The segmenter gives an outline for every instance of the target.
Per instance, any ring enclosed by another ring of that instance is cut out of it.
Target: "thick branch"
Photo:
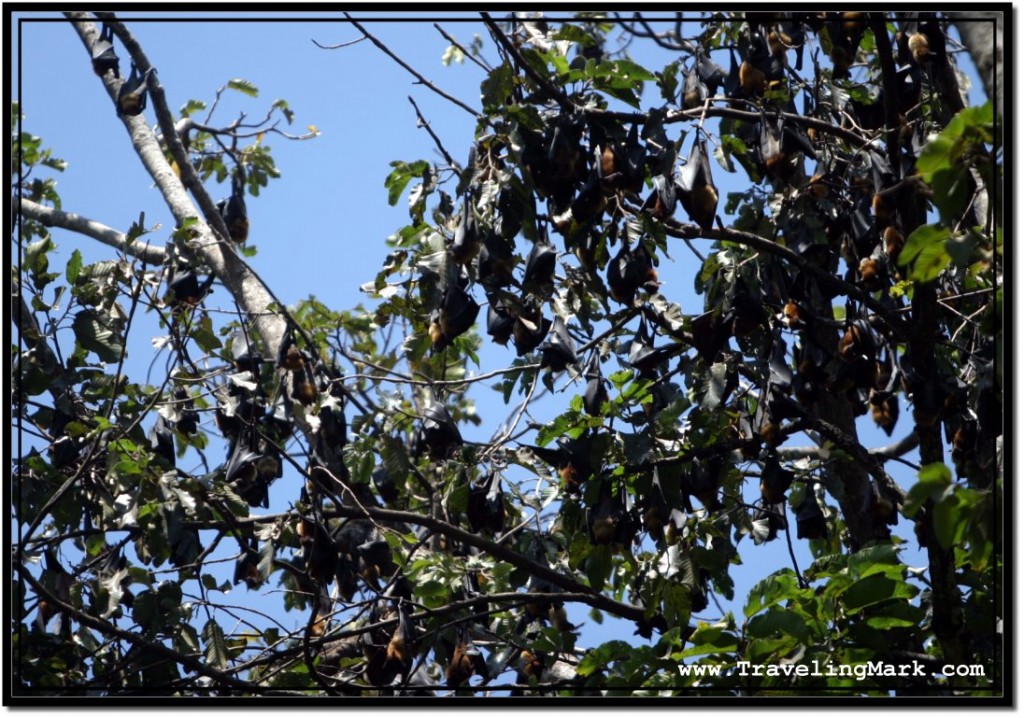
[[[144,260],[147,264],[162,265],[167,255],[163,248],[151,246],[139,240],[129,241],[127,235],[89,218],[70,212],[66,212],[42,205],[27,199],[14,199],[15,205],[21,215],[36,221],[48,227],[57,227],[87,236],[131,256]]]
[[[968,50],[981,78],[988,98],[992,100],[997,118],[1002,123],[1003,107],[1005,102],[1003,90],[1003,31],[1004,11],[957,11],[944,13],[953,20],[963,43]]]

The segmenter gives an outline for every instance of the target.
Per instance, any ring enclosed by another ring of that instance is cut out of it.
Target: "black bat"
[[[593,416],[599,416],[604,403],[609,400],[608,391],[600,367],[600,352],[595,347],[584,371],[584,377],[588,380],[584,397],[584,408],[587,413]]]
[[[566,326],[561,317],[556,315],[546,341],[540,347],[542,352],[541,363],[542,368],[549,368],[554,372],[562,371],[570,364],[575,364],[577,357],[575,343],[569,334]]]
[[[143,112],[147,104],[147,97],[148,83],[152,75],[156,73],[155,68],[150,68],[145,74],[140,74],[133,61],[129,77],[121,84],[116,101],[118,113],[124,116],[137,116]]]
[[[487,332],[496,343],[506,345],[513,332],[515,320],[509,312],[503,300],[499,298],[491,297],[488,307],[487,324]]]
[[[470,329],[476,320],[480,308],[476,301],[464,290],[455,285],[447,287],[443,295],[441,306],[434,310],[431,317],[430,334],[433,351],[439,351],[450,345],[453,340]]]
[[[119,78],[119,59],[113,47],[113,34],[112,27],[104,24],[98,41],[94,44],[92,56],[92,63],[94,71],[98,76],[103,77],[107,71],[113,70],[115,78]]]
[[[512,329],[513,339],[518,356],[522,356],[536,349],[543,341],[551,326],[551,320],[542,315],[540,307],[532,304],[524,304],[515,319]]]
[[[156,421],[150,431],[149,435],[150,447],[154,454],[165,462],[171,468],[175,468],[175,453],[172,426],[163,416],[158,416]]]
[[[452,447],[462,444],[463,439],[457,425],[444,405],[436,401],[431,401],[424,412],[421,437],[421,447],[425,447],[434,459],[444,458]]]
[[[464,199],[463,212],[450,248],[451,255],[455,262],[462,265],[467,265],[475,258],[480,250],[480,234],[470,195],[467,193]]]
[[[220,201],[216,205],[228,229],[230,238],[237,244],[241,244],[246,241],[249,231],[249,222],[244,195],[244,176],[240,167],[232,176],[232,192],[229,197]]]
[[[557,255],[557,249],[543,237],[536,241],[533,248],[527,258],[523,281],[525,287],[537,290],[541,293],[549,293],[552,289]]]
[[[467,518],[471,529],[475,532],[485,529],[492,534],[500,534],[504,529],[504,520],[505,516],[504,497],[501,485],[501,474],[493,469],[480,480],[472,483],[469,490],[467,509]]]

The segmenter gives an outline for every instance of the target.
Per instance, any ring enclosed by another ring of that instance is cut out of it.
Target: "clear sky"
[[[355,41],[360,35],[337,13],[304,14],[318,19],[294,23],[295,14],[258,13],[259,21],[244,21],[241,13],[212,13],[199,23],[191,16],[148,13],[120,13],[156,68],[172,110],[193,98],[211,102],[216,91],[230,79],[244,78],[260,88],[258,100],[228,90],[210,124],[227,125],[242,111],[255,121],[280,97],[296,112],[294,125],[281,128],[298,135],[314,124],[321,132],[315,140],[294,142],[268,134],[266,138],[282,176],[255,198],[247,197],[251,226],[249,242],[260,250],[250,263],[287,305],[312,295],[339,311],[369,300],[358,288],[375,275],[388,251],[383,239],[408,222],[405,199],[389,208],[384,183],[392,160],[438,159],[432,140],[417,124],[410,94],[456,161],[465,162],[474,131],[474,117],[425,88],[368,41],[335,50],[320,50],[313,41],[326,45]],[[15,26],[13,95],[21,101],[25,130],[41,137],[70,167],[57,178],[63,207],[124,231],[145,210],[147,226],[162,225],[151,237],[160,245],[167,241],[174,223],[161,197],[143,169],[77,35],[57,13],[15,13]],[[367,28],[410,65],[463,102],[476,107],[483,72],[470,61],[445,67],[441,58],[448,44],[428,20],[441,15],[403,13],[404,21],[366,22]],[[745,565],[733,567],[739,613],[751,583],[775,569],[791,565],[783,540],[755,548],[748,537],[738,546]],[[674,261],[659,268],[663,293],[691,314],[703,312],[703,300],[693,294],[694,258],[681,242],[670,247]],[[128,372],[147,372],[154,356],[148,337],[160,333],[154,322],[137,328]],[[87,239],[55,231],[62,258],[78,247],[88,261],[112,257],[112,251]],[[478,410],[485,421],[480,438],[484,440],[508,413],[498,394],[477,393]],[[618,627],[609,622],[584,632],[582,645],[614,637],[631,638],[634,625]],[[441,25],[466,45],[485,31],[479,22],[463,23],[447,19]],[[503,349],[492,350],[485,335],[481,372],[501,366],[513,357]],[[743,172],[730,176],[716,163],[712,168],[722,194],[748,182]],[[637,43],[636,58],[656,70],[676,58],[664,52],[655,55]],[[868,419],[862,425],[862,440],[870,447],[890,442]],[[274,486],[285,495],[279,509],[298,496],[298,484],[287,475]],[[888,469],[905,488],[913,481],[913,472],[892,462]],[[909,430],[910,409],[905,404],[893,440]],[[916,547],[910,524],[903,519],[896,530]],[[222,288],[211,299],[212,306],[230,306]],[[793,533],[802,569],[810,558]],[[911,565],[924,565],[924,558],[914,550],[905,557]],[[653,87],[641,109],[661,103]],[[380,11],[354,12],[356,19],[381,17]],[[714,602],[701,617],[713,619],[718,615]],[[215,199],[229,194],[226,186],[212,190]],[[126,53],[119,47],[123,73],[129,68]],[[154,367],[153,382],[163,367],[165,356]],[[758,488],[751,484],[747,494],[752,501]],[[980,83],[975,82],[974,99],[981,98]],[[960,67],[974,71],[965,55]],[[710,243],[700,241],[697,248],[706,253]],[[486,58],[496,59],[488,40]],[[155,124],[151,108],[145,117]]]

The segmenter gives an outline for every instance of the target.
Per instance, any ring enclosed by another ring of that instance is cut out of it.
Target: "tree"
[[[366,285],[375,305],[338,312],[312,298],[286,308],[248,264],[246,202],[278,174],[262,138],[293,117],[287,102],[275,102],[262,123],[218,126],[195,119],[207,105],[189,102],[176,120],[146,52],[113,13],[66,13],[174,222],[167,249],[156,247],[142,216],[126,235],[63,208],[52,180],[37,175],[64,166],[12,113],[13,199],[18,215],[12,408],[26,448],[13,462],[15,695],[550,695],[836,694],[1004,696],[1002,605],[1002,127],[989,104],[967,108],[949,21],[938,14],[802,12],[679,16],[601,13],[562,17],[481,15],[483,38],[468,47],[450,35],[447,57],[474,62],[482,79],[476,131],[464,164],[431,132],[440,162],[395,160],[385,183],[393,205],[408,192],[409,222],[391,237],[384,265]],[[710,601],[734,601],[734,567],[772,541],[786,541],[793,565],[766,572],[738,607],[706,621]],[[156,315],[170,362],[156,384],[122,371],[140,314]],[[110,260],[86,265],[77,251],[62,272],[51,271],[52,227],[94,239],[117,250]],[[704,308],[690,313],[659,282],[659,272],[681,251],[700,261],[694,283]],[[636,626],[633,641],[607,640],[567,616],[575,605]],[[296,631],[247,600],[275,586],[276,611],[305,617]],[[511,412],[503,423],[476,412],[479,397],[495,390]],[[900,557],[910,541],[920,544],[928,570],[915,572]],[[855,681],[840,672],[878,664],[897,672]],[[937,676],[946,665],[985,667],[983,675]],[[398,63],[401,57],[351,17],[352,26]],[[726,673],[681,675],[681,664],[725,667]],[[485,347],[497,344],[500,366],[481,366]],[[230,197],[215,204],[210,188],[229,183]],[[834,675],[780,670],[835,665]],[[902,461],[915,469],[907,482],[893,477]],[[231,302],[211,299],[212,286],[223,287]],[[444,91],[408,67],[434,93]]]

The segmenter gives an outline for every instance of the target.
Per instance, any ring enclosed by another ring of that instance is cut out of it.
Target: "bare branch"
[[[404,69],[415,77],[422,84],[437,94],[463,109],[475,117],[479,116],[478,112],[471,107],[439,88],[400,58],[383,43],[365,29],[361,24],[351,17],[346,11],[344,14],[360,32],[376,46]]]

